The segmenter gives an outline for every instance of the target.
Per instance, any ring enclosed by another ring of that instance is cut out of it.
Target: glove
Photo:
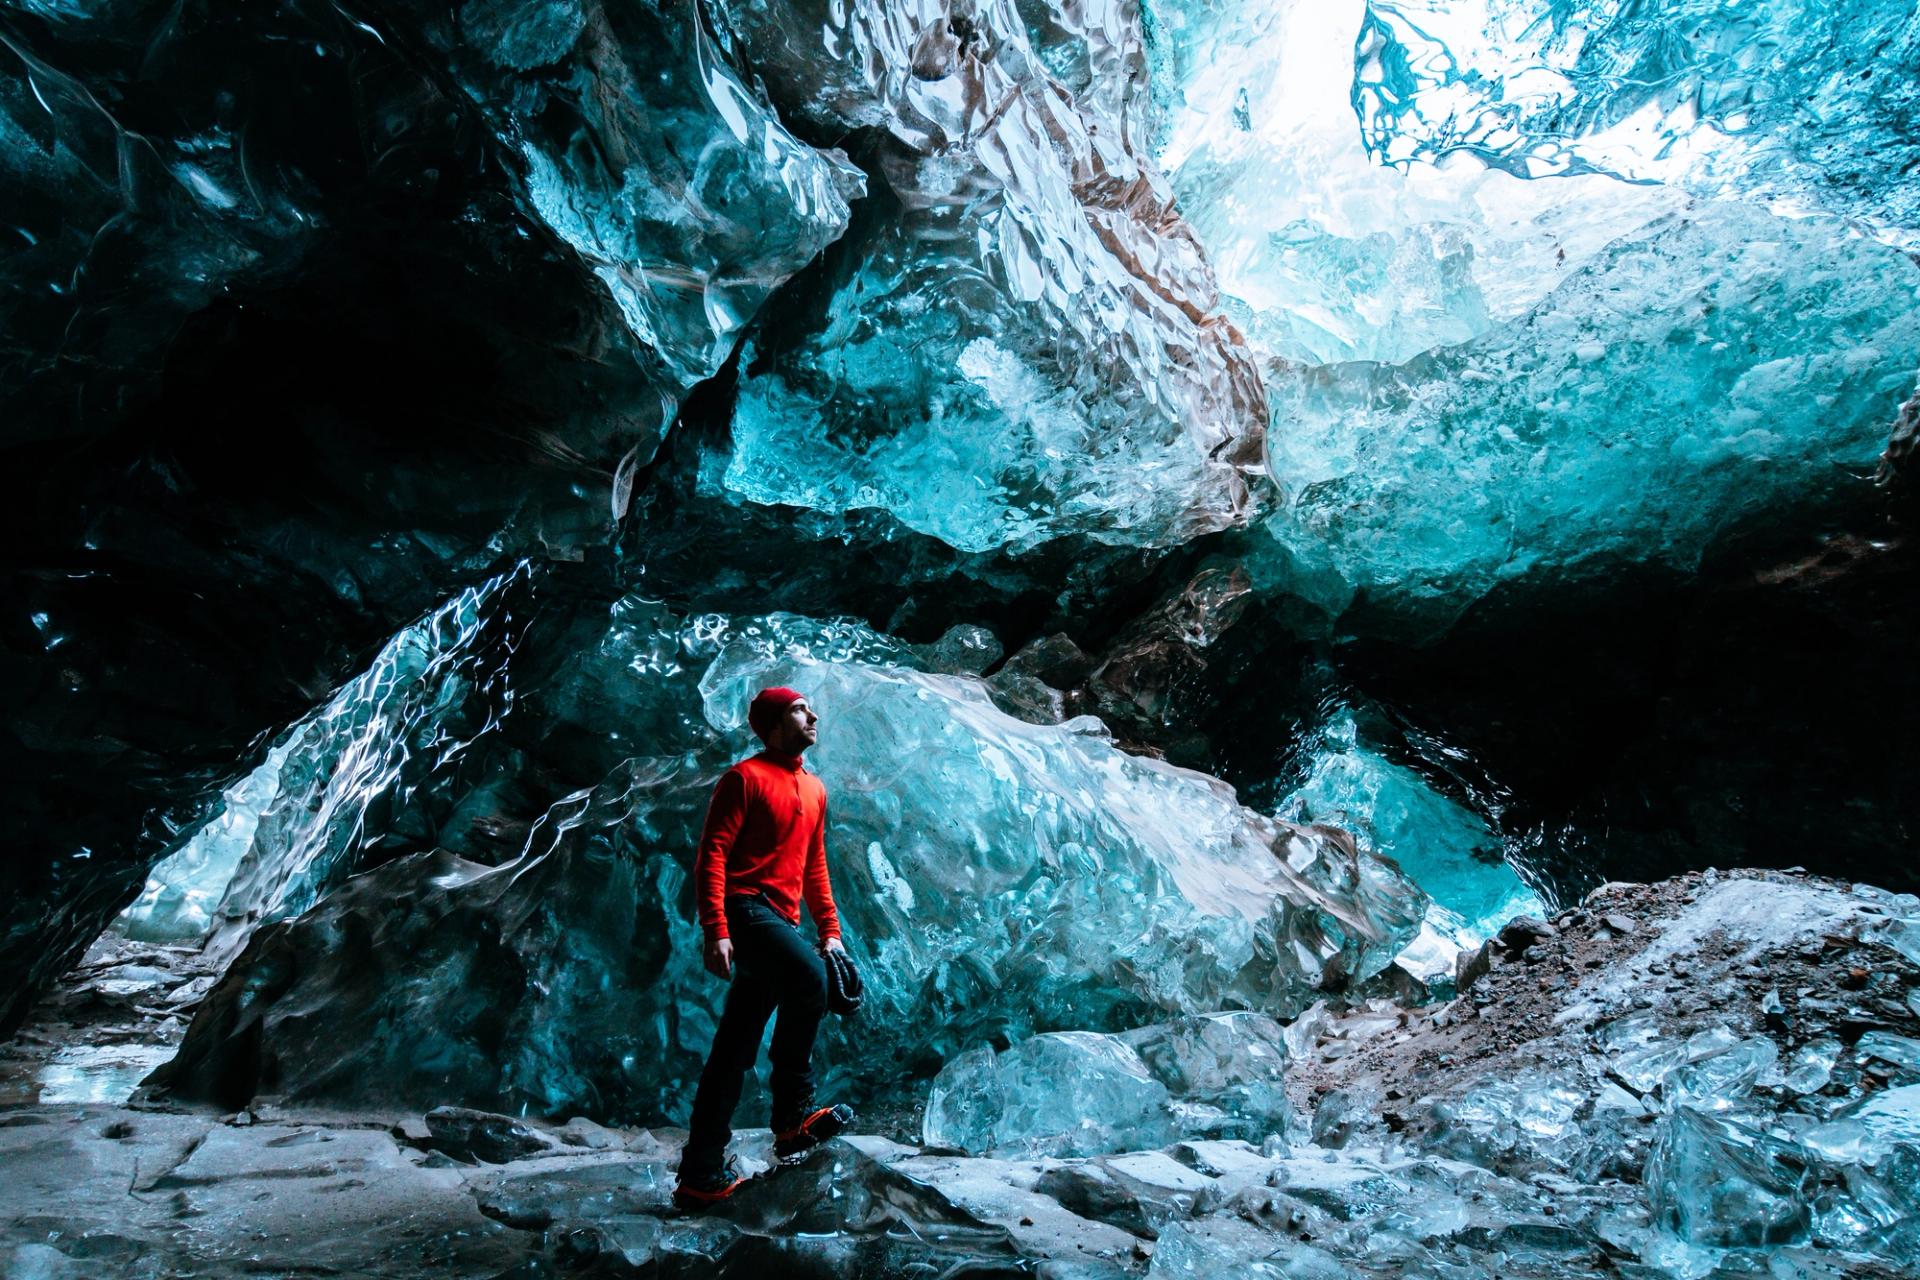
[[[828,1009],[842,1017],[850,1017],[857,1013],[863,1000],[863,985],[855,967],[844,951],[821,949],[827,977]]]

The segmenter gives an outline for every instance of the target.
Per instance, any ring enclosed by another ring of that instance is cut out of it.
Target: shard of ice
[[[1738,1124],[1685,1106],[1662,1118],[1645,1177],[1656,1216],[1690,1242],[1727,1247],[1786,1243],[1805,1238],[1810,1225],[1809,1193],[1810,1171],[1793,1146]]]
[[[1349,611],[1414,634],[1432,634],[1500,584],[1573,584],[1630,564],[1688,571],[1723,540],[1864,491],[1920,360],[1920,332],[1909,322],[1920,297],[1920,272],[1909,259],[1826,219],[1779,219],[1748,207],[1719,205],[1669,217],[1615,243],[1528,314],[1464,345],[1440,348],[1398,365],[1356,362],[1276,374],[1269,466],[1289,496],[1251,539],[1265,545],[1252,564],[1257,577],[1337,617]]]
[[[997,1152],[1030,1155],[1076,1156],[1163,1146],[1177,1137],[1167,1088],[1151,1074],[1133,1049],[1115,1036],[1065,1030],[1032,1037],[998,1055],[986,1045],[951,1060],[934,1081],[924,1117],[922,1139],[929,1145],[978,1153]]]
[[[996,709],[978,678],[924,672],[909,648],[858,625],[792,617],[682,619],[647,601],[626,600],[600,620],[598,643],[557,664],[550,688],[518,687],[519,738],[595,746],[604,775],[539,818],[520,857],[494,868],[445,851],[412,855],[345,882],[305,916],[261,929],[202,1010],[165,1082],[187,1093],[271,1088],[310,1098],[428,1097],[501,1109],[680,1116],[724,991],[702,971],[686,873],[710,785],[729,760],[749,752],[743,707],[754,688],[782,682],[804,689],[823,716],[822,744],[809,757],[830,791],[829,855],[848,945],[867,978],[866,1008],[825,1047],[832,1071],[860,1066],[860,1088],[885,1087],[874,1062],[929,1066],[984,1039],[1065,1028],[1116,1030],[1172,1016],[1238,1006],[1282,1015],[1388,964],[1421,921],[1426,898],[1392,866],[1326,831],[1278,824],[1243,806],[1215,779],[1118,751],[1092,722],[1032,726]],[[1203,1037],[1140,1048],[1203,1076],[1219,1055]],[[451,779],[453,789],[491,785],[472,770]]]
[[[1256,1142],[1288,1131],[1289,1115],[1283,1080],[1286,1050],[1281,1027],[1262,1014],[1206,1014],[1115,1035],[1061,1031],[1030,1037],[999,1053],[984,1045],[950,1060],[933,1082],[924,1113],[923,1139],[929,1146],[1020,1155],[1080,1156],[1154,1148],[1182,1138],[1237,1138]]]
[[[1402,958],[1422,978],[1452,973],[1455,953],[1479,945],[1517,915],[1547,916],[1546,906],[1505,860],[1502,842],[1478,814],[1437,791],[1415,770],[1388,758],[1363,739],[1354,711],[1342,708],[1317,727],[1306,753],[1305,775],[1279,803],[1278,815],[1291,820],[1335,826],[1354,834],[1363,845],[1391,858],[1433,900],[1422,933],[1432,935],[1417,957]]]
[[[1525,178],[1595,172],[1682,185],[1703,194],[1740,196],[1864,217],[1910,235],[1920,222],[1920,205],[1909,173],[1920,160],[1920,136],[1912,125],[1920,100],[1920,14],[1901,0],[1774,0],[1751,4],[1696,0],[1644,5],[1588,0],[1371,0],[1356,52],[1354,96],[1369,149],[1386,162],[1434,161],[1457,151]]]
[[[851,130],[878,131],[863,154],[876,183],[844,240],[801,285],[787,314],[758,331],[745,352],[729,450],[716,475],[735,498],[839,512],[875,507],[964,551],[1022,547],[1073,534],[1120,545],[1165,546],[1248,520],[1266,410],[1258,373],[1236,330],[1219,314],[1211,271],[1146,152],[1145,60],[1137,12],[1108,6],[1028,27],[1010,0],[950,12],[944,3],[722,3],[731,53],[765,84],[775,105],[805,136],[840,140]],[[1052,68],[1081,81],[1078,93],[1054,77]]]

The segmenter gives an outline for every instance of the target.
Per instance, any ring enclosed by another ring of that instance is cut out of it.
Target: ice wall
[[[1289,496],[1266,523],[1259,561],[1266,582],[1337,616],[1350,609],[1373,610],[1402,631],[1432,634],[1500,584],[1563,589],[1640,565],[1687,574],[1726,539],[1791,522],[1864,491],[1920,360],[1920,333],[1910,321],[1920,297],[1920,272],[1908,257],[1827,218],[1781,219],[1743,205],[1701,205],[1618,240],[1526,314],[1468,343],[1440,347],[1401,363],[1353,362],[1290,370],[1275,381],[1269,468]]]
[[[1121,1030],[1168,1016],[1239,1007],[1283,1015],[1386,966],[1419,926],[1427,900],[1395,867],[1330,832],[1280,824],[1244,808],[1218,780],[1118,751],[1093,721],[1031,725],[995,709],[977,678],[926,672],[908,648],[861,626],[789,616],[687,618],[632,598],[605,614],[598,642],[522,705],[552,720],[534,736],[594,738],[610,757],[605,779],[558,802],[534,825],[522,856],[493,868],[441,851],[416,854],[346,882],[303,917],[261,929],[198,1017],[165,1081],[184,1094],[271,1087],[309,1098],[435,1098],[637,1117],[682,1116],[724,989],[702,971],[688,871],[708,793],[721,768],[750,749],[741,720],[753,689],[782,682],[804,690],[822,715],[822,744],[809,757],[830,791],[828,852],[849,949],[865,973],[869,997],[859,1022],[837,1028],[826,1051],[841,1086],[870,1092],[984,1041],[1059,1029]]]
[[[261,763],[221,795],[216,815],[152,870],[139,898],[122,913],[117,925],[131,937],[207,943],[217,955],[235,952],[258,924],[301,912],[357,871],[417,841],[451,834],[446,792],[459,786],[470,745],[497,729],[514,704],[505,667],[520,630],[513,613],[535,574],[526,564],[457,596],[392,639],[364,672],[338,689],[323,705],[280,734]]]

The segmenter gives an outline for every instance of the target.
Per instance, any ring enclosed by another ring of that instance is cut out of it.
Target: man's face
[[[804,698],[793,702],[775,723],[774,732],[770,737],[770,744],[789,754],[798,755],[818,741],[818,717]]]

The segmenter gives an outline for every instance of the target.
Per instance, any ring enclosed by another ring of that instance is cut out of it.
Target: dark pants
[[[826,1009],[827,987],[823,960],[798,930],[758,896],[734,896],[726,901],[726,916],[733,949],[734,970],[724,1009],[694,1100],[683,1167],[717,1167],[731,1138],[731,1120],[739,1100],[745,1075],[753,1066],[768,1019],[779,1009],[769,1054],[773,1113],[776,1128],[796,1120],[799,1109],[812,1101],[814,1083],[810,1060],[817,1029]]]

